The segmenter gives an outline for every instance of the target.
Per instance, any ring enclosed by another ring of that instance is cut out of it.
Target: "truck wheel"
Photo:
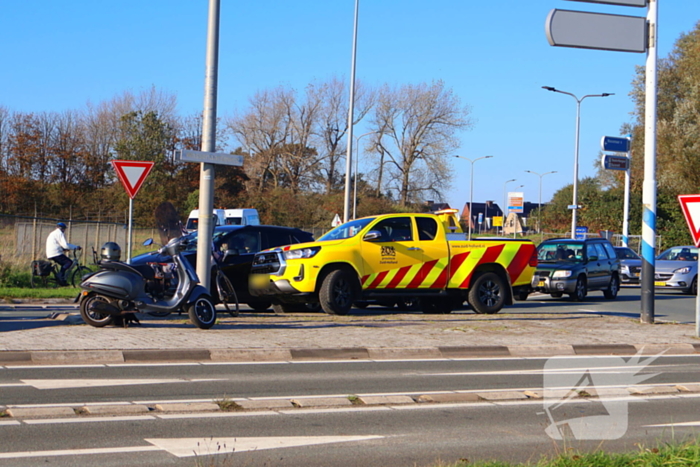
[[[206,295],[201,295],[188,307],[188,314],[192,323],[201,329],[209,329],[216,323],[216,309],[211,298]]]
[[[422,312],[426,314],[449,314],[455,307],[455,300],[448,298],[443,298],[434,297],[432,298],[422,298],[420,302]]]
[[[613,274],[609,285],[608,289],[604,290],[604,297],[607,299],[616,299],[620,288],[620,282],[619,277],[615,274]]]
[[[505,304],[505,288],[502,280],[496,273],[490,272],[479,274],[472,283],[469,293],[469,302],[476,313],[485,314],[494,314],[499,312]]]
[[[319,292],[319,301],[322,308],[326,313],[336,315],[346,315],[350,310],[356,298],[357,293],[356,280],[350,272],[342,269],[338,269],[330,272],[324,279]]]

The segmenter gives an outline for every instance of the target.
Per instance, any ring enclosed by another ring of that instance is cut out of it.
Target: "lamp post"
[[[502,211],[502,218],[503,216],[502,223],[502,235],[504,234],[504,230],[506,218],[507,217],[506,213],[507,207],[507,195],[506,186],[508,183],[516,181],[516,179],[512,179],[507,181],[504,183],[504,196],[503,200],[504,200]]]
[[[358,174],[359,152],[359,140],[363,137],[372,134],[377,134],[382,132],[376,131],[372,131],[361,135],[357,137],[355,143],[356,149],[355,164],[354,177],[353,183],[354,181],[353,209],[353,214],[352,218],[356,220],[357,198],[357,178]]]
[[[559,90],[553,87],[547,86],[542,86],[543,89],[550,91],[568,95],[572,97],[576,100],[577,104],[576,122],[575,143],[574,172],[573,188],[572,215],[571,239],[576,239],[577,212],[578,206],[577,201],[578,179],[579,142],[580,128],[580,107],[583,100],[589,97],[607,97],[615,94],[613,93],[605,93],[593,95],[585,95],[579,99],[577,96],[571,93]]]
[[[471,240],[472,226],[472,215],[473,187],[474,165],[475,162],[482,159],[492,158],[492,155],[485,156],[472,160],[472,159],[457,155],[453,157],[463,159],[469,161],[471,165],[470,176],[470,188],[469,209],[468,236],[467,240]]]
[[[541,243],[543,240],[543,232],[541,228],[541,215],[542,193],[542,179],[545,175],[557,173],[557,171],[552,171],[541,174],[530,170],[526,170],[525,172],[537,175],[540,178],[539,183],[539,190],[538,213],[538,229],[541,235]]]

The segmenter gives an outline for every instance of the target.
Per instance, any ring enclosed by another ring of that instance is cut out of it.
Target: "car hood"
[[[170,255],[166,255],[158,254],[156,250],[153,252],[145,253],[132,258],[130,264],[135,265],[143,265],[147,263],[155,262],[162,263],[167,263],[172,262],[172,258]]]

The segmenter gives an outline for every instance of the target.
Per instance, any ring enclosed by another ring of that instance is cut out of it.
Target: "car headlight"
[[[688,266],[674,270],[673,273],[676,274],[686,274],[690,272],[692,268]]]
[[[556,279],[567,278],[571,276],[572,272],[573,271],[567,270],[558,270],[556,271],[555,271],[552,277]]]
[[[283,252],[284,257],[286,260],[297,259],[303,259],[310,258],[316,255],[320,251],[321,247],[317,246],[318,247],[313,247],[297,249],[288,250]]]
[[[620,268],[620,270],[622,273],[629,274],[629,267],[626,265],[621,265]]]

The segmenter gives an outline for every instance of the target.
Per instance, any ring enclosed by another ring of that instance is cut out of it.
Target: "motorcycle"
[[[212,298],[205,287],[200,285],[195,269],[180,253],[186,247],[186,240],[182,237],[172,239],[158,250],[159,254],[172,256],[173,263],[152,263],[141,265],[132,265],[119,261],[100,261],[100,270],[84,278],[80,285],[82,290],[78,298],[81,316],[86,323],[95,327],[103,327],[117,321],[122,321],[137,312],[158,315],[166,315],[172,312],[186,311],[193,324],[202,329],[210,329],[216,321],[216,309]],[[147,246],[153,244],[153,240],[149,239],[143,244]]]

